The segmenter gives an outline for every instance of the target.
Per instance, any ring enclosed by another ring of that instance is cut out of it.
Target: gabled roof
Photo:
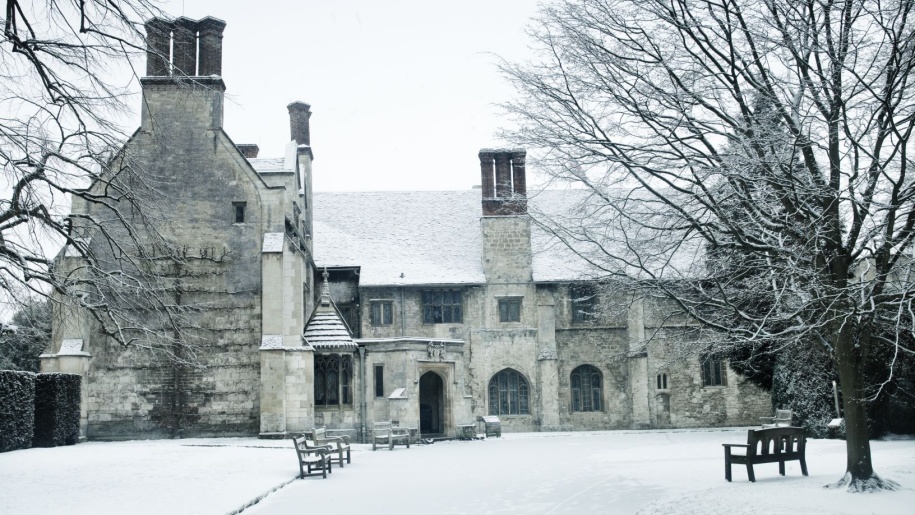
[[[330,296],[327,281],[327,274],[325,270],[325,277],[320,301],[305,328],[303,337],[306,343],[312,346],[316,351],[325,350],[335,350],[354,351],[359,347],[353,340],[350,331],[335,307]]]

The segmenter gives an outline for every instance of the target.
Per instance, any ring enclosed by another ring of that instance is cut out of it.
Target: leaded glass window
[[[445,289],[443,290],[428,290],[422,292],[423,314],[423,324],[450,323],[462,323],[462,295],[461,290],[455,290]]]
[[[489,415],[525,415],[530,413],[529,404],[530,389],[527,381],[518,371],[511,369],[504,369],[492,377],[489,386]]]
[[[721,359],[707,358],[701,362],[701,369],[703,382],[703,386],[726,386],[726,381],[725,366]]]
[[[370,319],[371,325],[375,326],[388,325],[392,324],[393,318],[393,301],[372,301],[370,305]]]
[[[315,355],[315,378],[314,382],[315,394],[315,404],[319,406],[331,406],[352,404],[352,356],[332,354],[328,355]]]
[[[521,310],[521,298],[509,298],[507,299],[500,299],[498,303],[499,309],[499,314],[500,322],[504,323],[507,322],[520,322]]]
[[[571,375],[572,411],[582,412],[597,411],[602,411],[601,395],[602,385],[602,377],[600,371],[595,367],[588,365],[583,365],[574,369]]]

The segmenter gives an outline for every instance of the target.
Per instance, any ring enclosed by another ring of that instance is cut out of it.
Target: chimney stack
[[[222,44],[223,32],[226,26],[226,22],[213,17],[208,16],[200,20],[197,25],[199,46],[198,67],[199,67],[198,76],[222,75],[221,65],[222,57]]]
[[[525,166],[526,151],[522,149],[481,149],[478,155],[481,163],[482,197],[483,216],[497,216],[525,214],[527,210]]]
[[[259,153],[259,146],[256,144],[237,144],[236,146],[245,158],[257,158]]]
[[[187,120],[188,108],[195,111],[194,121],[204,120],[208,129],[220,128],[223,124],[225,84],[221,76],[222,32],[226,25],[223,21],[208,16],[200,21],[182,17],[174,21],[161,18],[153,18],[145,23],[147,35],[147,76],[140,78],[144,100],[141,105],[141,130],[154,131],[157,125],[164,129],[179,120]],[[180,88],[186,93],[178,97],[174,96],[175,88]]]
[[[185,17],[181,17],[174,21],[158,18],[154,18],[146,22],[147,42],[147,77],[188,76],[221,76],[222,46],[222,36],[226,25],[224,21],[208,16],[198,21]]]
[[[298,145],[305,145],[310,146],[310,134],[309,121],[311,114],[309,104],[298,101],[292,103],[287,106],[290,118],[290,129],[291,139],[296,141]]]

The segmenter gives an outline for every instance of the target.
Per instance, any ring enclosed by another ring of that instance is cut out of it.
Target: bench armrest
[[[725,451],[727,455],[731,455],[732,449],[732,447],[742,448],[746,449],[746,451],[748,454],[751,446],[747,444],[722,444],[722,445],[725,449]]]
[[[337,447],[349,445],[349,437],[344,435],[345,436],[328,436],[321,439],[321,443],[328,442],[335,443]]]

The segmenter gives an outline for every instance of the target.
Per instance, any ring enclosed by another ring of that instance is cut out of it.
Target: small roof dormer
[[[353,340],[351,332],[338,311],[331,297],[328,282],[329,275],[325,267],[323,277],[322,294],[319,302],[304,330],[303,338],[306,344],[311,346],[317,351],[354,351],[358,349],[358,345]]]

